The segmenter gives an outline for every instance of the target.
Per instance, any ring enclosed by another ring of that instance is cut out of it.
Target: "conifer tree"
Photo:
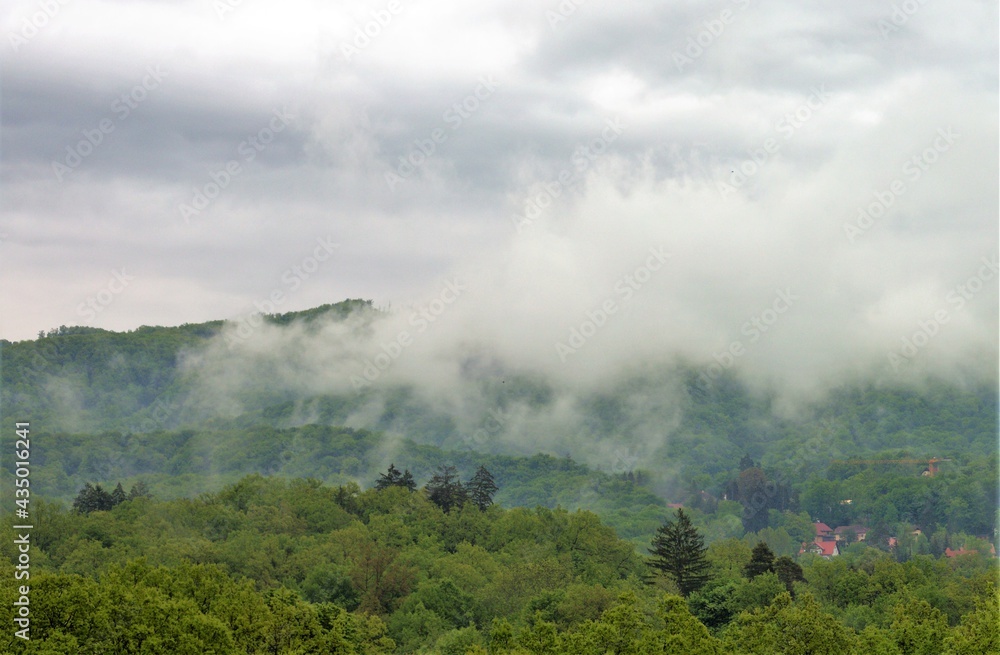
[[[74,500],[73,507],[76,512],[86,514],[95,511],[108,511],[113,508],[114,504],[112,499],[112,495],[102,488],[100,484],[94,485],[87,483]]]
[[[379,475],[379,478],[375,485],[377,490],[383,490],[393,486],[398,486],[402,478],[402,473],[391,463],[386,473]]]
[[[466,486],[467,493],[469,498],[481,511],[485,511],[489,506],[493,504],[493,496],[498,489],[493,477],[487,469],[481,464],[472,479],[470,479]]]
[[[386,473],[380,475],[376,485],[376,490],[382,490],[394,486],[400,486],[412,491],[416,491],[416,484],[412,475],[408,469],[401,473],[392,463]]]
[[[774,570],[780,580],[785,586],[785,587],[794,600],[795,594],[793,584],[795,582],[806,582],[802,567],[788,556],[780,556],[774,562]]]
[[[678,508],[675,521],[667,521],[658,529],[649,552],[654,556],[648,563],[650,567],[672,579],[685,597],[702,587],[708,579],[707,570],[710,566],[705,558],[706,549],[703,538],[694,527],[682,509]]]
[[[112,506],[116,506],[128,499],[127,498],[126,494],[120,482],[119,482],[111,493],[110,495]]]
[[[405,469],[403,474],[399,482],[399,486],[401,486],[412,492],[416,491],[417,487],[413,476],[409,470]]]
[[[144,481],[140,480],[132,485],[128,494],[128,500],[132,500],[136,498],[149,498],[152,496],[149,492],[148,487]]]
[[[757,576],[764,573],[774,571],[775,554],[764,541],[759,541],[752,550],[751,559],[744,569],[744,573],[748,579],[752,580]]]
[[[448,512],[454,507],[460,507],[468,500],[466,489],[459,479],[456,468],[452,466],[440,466],[438,471],[425,486],[429,499],[437,505],[444,511]]]
[[[93,506],[93,499],[94,487],[88,481],[73,501],[73,509],[78,513],[88,513],[97,508]]]

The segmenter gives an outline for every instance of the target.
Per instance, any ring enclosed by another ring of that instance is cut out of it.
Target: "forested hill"
[[[31,518],[37,518],[31,576],[38,652],[272,653],[323,652],[433,655],[636,653],[854,654],[973,653],[997,651],[996,565],[990,551],[997,540],[997,385],[956,385],[933,379],[915,387],[870,380],[839,386],[794,413],[778,412],[776,396],[727,372],[705,388],[696,367],[679,363],[610,377],[604,387],[570,393],[559,382],[481,357],[459,358],[460,385],[392,377],[353,390],[312,379],[295,386],[278,368],[286,356],[299,379],[328,372],[291,348],[305,343],[345,352],[348,366],[387,315],[365,301],[350,301],[305,312],[260,318],[258,325],[217,322],[118,333],[87,328],[59,328],[35,340],[0,344],[2,420],[31,422]],[[698,589],[651,567],[646,553],[672,521],[680,504],[696,551],[706,544]],[[496,503],[438,503],[433,480],[452,470],[460,489],[487,468]],[[12,515],[4,515],[3,575],[17,559]],[[823,552],[825,527],[841,529],[835,559]],[[0,488],[16,490],[11,458],[0,471]],[[2,604],[11,623],[16,592],[7,584]],[[411,484],[378,486],[395,469]],[[10,637],[0,651],[31,653]]]
[[[154,415],[158,422],[167,421],[172,425],[185,420],[178,412],[167,415],[165,407],[180,409],[180,404],[191,392],[191,384],[182,379],[180,363],[184,353],[197,352],[213,338],[218,338],[227,322],[221,320],[173,327],[142,326],[127,332],[115,332],[94,328],[61,326],[39,335],[38,339],[18,342],[0,341],[0,391],[4,415],[30,416],[46,428],[77,432],[111,430],[151,431],[147,420]],[[259,320],[273,325],[308,324],[321,318],[341,319],[347,316],[375,312],[370,301],[348,300],[300,312],[260,316]],[[229,328],[239,330],[242,325],[230,323]]]
[[[975,457],[995,454],[997,430],[997,384],[956,386],[932,379],[919,387],[860,381],[830,390],[822,399],[799,409],[795,418],[782,418],[774,411],[772,395],[747,388],[735,374],[725,374],[707,390],[701,386],[696,368],[682,364],[610,378],[606,388],[567,398],[545,377],[483,365],[473,357],[463,361],[462,382],[468,398],[428,398],[428,393],[417,393],[418,384],[379,384],[364,388],[317,393],[313,387],[291,387],[274,374],[274,362],[252,360],[252,355],[220,348],[232,358],[243,357],[252,362],[228,373],[226,394],[219,393],[208,364],[200,357],[212,343],[218,350],[222,338],[253,326],[218,321],[174,327],[141,327],[124,334],[89,328],[59,328],[34,341],[0,342],[0,409],[5,417],[30,418],[37,429],[73,433],[147,433],[160,430],[242,428],[262,424],[283,428],[312,423],[373,429],[450,449],[532,454],[540,450],[559,456],[568,454],[599,469],[622,472],[636,468],[667,471],[673,477],[691,470],[721,481],[745,454],[767,466],[793,468],[800,474],[820,472],[838,459],[909,457]],[[305,311],[262,318],[270,325],[308,327],[353,318],[358,331],[384,315],[368,301],[350,300]],[[517,416],[520,420],[497,425],[496,415]]]

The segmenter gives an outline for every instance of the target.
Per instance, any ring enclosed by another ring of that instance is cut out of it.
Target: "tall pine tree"
[[[493,504],[493,496],[498,489],[493,477],[490,473],[484,466],[480,465],[472,479],[470,479],[466,486],[467,493],[469,498],[481,511],[485,511],[489,506]]]
[[[448,512],[454,507],[460,507],[468,500],[466,489],[460,480],[455,467],[451,466],[440,466],[438,471],[425,486],[429,499],[437,505],[444,511]]]
[[[685,597],[702,587],[708,579],[707,570],[710,566],[705,558],[706,549],[703,538],[693,526],[682,508],[678,508],[675,521],[666,521],[658,530],[653,540],[650,552],[653,556],[648,565],[658,572],[671,578]]]

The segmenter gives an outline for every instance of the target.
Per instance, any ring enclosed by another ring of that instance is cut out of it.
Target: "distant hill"
[[[199,382],[202,353],[235,325],[217,321],[173,327],[141,327],[126,333],[64,326],[35,341],[0,342],[0,410],[5,420],[31,419],[34,430],[52,434],[116,434],[127,440],[143,434],[267,429],[282,430],[313,424],[368,429],[446,450],[529,456],[542,451],[558,458],[567,456],[612,475],[644,470],[649,484],[664,498],[679,498],[695,487],[721,494],[744,455],[771,469],[803,477],[824,472],[832,460],[866,457],[951,457],[960,463],[997,453],[997,385],[959,386],[929,379],[921,388],[860,382],[834,389],[793,418],[779,416],[769,395],[751,390],[734,374],[724,375],[707,391],[700,387],[694,367],[678,364],[609,381],[608,388],[567,399],[547,380],[469,358],[461,372],[468,398],[432,397],[415,385],[384,384],[354,391],[318,394],[280,384],[266,367],[233,375],[232,407],[216,401]],[[267,324],[309,331],[350,319],[363,327],[386,315],[364,300],[349,300],[304,311],[261,317]]]

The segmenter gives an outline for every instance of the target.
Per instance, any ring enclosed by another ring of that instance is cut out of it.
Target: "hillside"
[[[774,395],[745,384],[736,374],[724,375],[706,391],[693,368],[679,363],[610,380],[605,388],[569,394],[554,381],[505,368],[480,354],[464,360],[462,397],[440,397],[434,389],[396,381],[316,395],[317,384],[294,386],[261,346],[302,334],[331,348],[358,338],[364,344],[374,324],[387,315],[365,301],[351,300],[302,312],[263,317],[256,331],[240,333],[244,325],[215,322],[171,328],[144,327],[125,333],[62,327],[36,340],[0,344],[3,418],[29,418],[39,439],[39,485],[49,497],[69,501],[85,482],[147,481],[164,498],[215,490],[249,473],[314,478],[334,485],[354,481],[366,488],[390,462],[410,469],[422,481],[439,465],[457,465],[464,473],[487,462],[502,482],[499,499],[503,504],[592,509],[638,546],[648,542],[664,504],[682,502],[706,513],[700,524],[711,524],[719,499],[738,500],[733,491],[747,460],[781,493],[769,493],[766,510],[805,512],[829,522],[911,522],[932,531],[939,525],[956,532],[990,536],[995,531],[997,389],[986,384],[962,386],[931,380],[919,387],[871,382],[842,385],[792,414],[778,412]],[[838,465],[841,460],[913,460],[947,458],[935,480],[920,480],[919,465]],[[713,533],[738,535],[719,523]],[[766,521],[742,526],[756,533]],[[300,363],[308,376],[308,352]]]

